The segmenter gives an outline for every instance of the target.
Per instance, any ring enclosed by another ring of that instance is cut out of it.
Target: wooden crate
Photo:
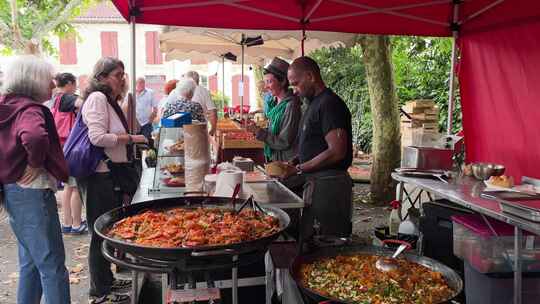
[[[229,139],[223,136],[221,144],[222,149],[245,149],[262,148],[264,147],[264,143],[255,139],[251,140],[235,139]]]

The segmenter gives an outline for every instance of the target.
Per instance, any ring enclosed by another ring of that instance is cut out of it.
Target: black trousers
[[[113,209],[121,206],[121,202],[114,193],[112,180],[109,173],[96,173],[83,179],[77,179],[78,188],[82,199],[86,207],[87,219],[91,236],[91,240],[88,257],[90,277],[90,285],[89,296],[100,297],[109,293],[114,279],[111,269],[111,263],[105,259],[101,251],[102,244],[103,240],[94,231],[94,223],[99,216]]]
[[[296,192],[301,189],[303,199],[306,205],[303,210],[302,216],[299,227],[300,236],[300,240],[304,241],[308,240],[316,233],[323,235],[342,237],[347,237],[351,235],[352,231],[352,201],[353,183],[347,171],[335,170],[327,170],[314,173],[308,173],[291,177],[283,182],[285,186]]]
[[[139,134],[142,135],[143,135],[147,138],[149,147],[153,147],[153,140],[151,134],[153,130],[153,127],[151,122],[141,126]]]

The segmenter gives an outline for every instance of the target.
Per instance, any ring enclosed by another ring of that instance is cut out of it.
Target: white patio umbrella
[[[244,79],[244,63],[248,63],[263,66],[265,61],[276,57],[280,57],[287,60],[291,60],[315,49],[327,46],[352,46],[356,41],[357,34],[326,32],[317,31],[307,32],[304,37],[300,31],[264,31],[229,29],[222,29],[191,27],[173,27],[168,31],[159,35],[161,51],[165,53],[166,60],[205,59],[209,61],[218,60],[224,61],[224,54],[229,52],[236,55],[240,54],[242,69],[240,86],[243,87]],[[241,117],[243,113],[243,92],[241,98]]]

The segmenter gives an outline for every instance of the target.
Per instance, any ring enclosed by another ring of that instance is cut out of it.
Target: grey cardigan
[[[271,161],[287,161],[293,158],[296,154],[296,138],[298,133],[298,129],[302,114],[300,99],[296,96],[290,95],[286,96],[282,102],[289,100],[289,102],[284,112],[280,127],[280,132],[277,134],[273,134],[270,130],[270,124],[267,129],[261,129],[257,132],[256,137],[259,140],[270,146],[272,150]]]

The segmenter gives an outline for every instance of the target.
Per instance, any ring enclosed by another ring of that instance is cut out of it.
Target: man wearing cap
[[[287,73],[289,66],[287,62],[279,58],[275,57],[269,65],[264,68],[264,76],[265,88],[272,94],[274,101],[274,106],[267,112],[268,122],[268,127],[263,129],[253,125],[248,126],[248,129],[256,135],[257,139],[265,143],[264,153],[267,160],[276,161],[287,161],[296,155],[295,143],[298,132],[298,128],[301,117],[301,107],[299,98],[289,89],[289,83],[287,77]]]
[[[303,185],[303,197],[306,204],[302,217],[301,228],[301,238],[308,239],[315,233],[337,236],[349,236],[352,231],[351,217],[352,209],[352,181],[347,171],[352,162],[352,133],[351,114],[343,100],[326,86],[320,75],[320,70],[316,62],[308,57],[298,57],[290,66],[288,70],[288,79],[296,94],[306,99],[307,107],[300,122],[298,138],[298,154],[289,162],[296,166],[296,173],[283,181],[291,187]]]

